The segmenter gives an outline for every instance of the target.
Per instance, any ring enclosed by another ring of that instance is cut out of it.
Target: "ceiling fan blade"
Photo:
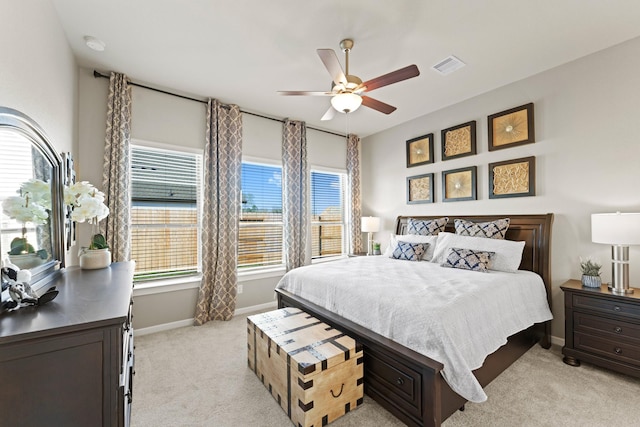
[[[395,111],[396,107],[390,105],[369,97],[367,96],[362,96],[362,105],[376,110],[385,114],[389,114]]]
[[[335,114],[335,110],[336,111],[332,106],[330,106],[326,113],[322,116],[321,120],[324,121],[332,120]]]
[[[317,53],[331,76],[332,80],[335,84],[346,84],[347,80],[334,50],[330,49],[317,49]]]
[[[378,77],[367,81],[361,84],[359,88],[365,88],[364,91],[367,92],[385,86],[408,79],[418,76],[420,73],[416,65],[411,65],[400,69]]]
[[[330,96],[335,94],[331,92],[311,91],[278,91],[277,93],[281,95],[288,96]]]

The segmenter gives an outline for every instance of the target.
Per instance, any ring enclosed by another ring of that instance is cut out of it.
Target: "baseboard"
[[[551,338],[551,344],[561,346],[559,347],[563,347],[565,343],[565,339],[563,338],[557,337],[552,335]]]
[[[135,329],[135,335],[140,336],[159,332],[193,325],[194,319],[192,318],[166,323],[143,328]],[[253,306],[240,308],[235,310],[234,315],[239,315],[268,310],[277,308],[277,304],[275,301],[266,303]]]

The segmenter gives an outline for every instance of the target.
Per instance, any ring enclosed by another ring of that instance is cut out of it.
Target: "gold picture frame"
[[[407,177],[407,204],[430,203],[434,202],[434,173],[425,174]]]
[[[476,121],[472,121],[445,129],[441,131],[442,151],[442,160],[447,160],[476,154]]]
[[[494,199],[516,197],[535,196],[535,156],[522,158],[492,163],[489,164],[489,198]]]
[[[433,163],[434,161],[434,133],[430,133],[425,135],[415,138],[406,141],[406,155],[407,167],[411,167]]]
[[[524,105],[507,110],[488,116],[488,129],[489,151],[493,151],[535,142],[534,107],[534,103],[529,103]]]
[[[442,172],[442,180],[443,202],[477,200],[477,166],[472,166],[470,167],[462,168],[445,171]]]

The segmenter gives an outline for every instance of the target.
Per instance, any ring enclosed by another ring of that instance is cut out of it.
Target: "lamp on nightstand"
[[[591,214],[591,220],[592,242],[597,243],[612,244],[612,282],[609,288],[614,294],[622,295],[633,293],[633,289],[629,288],[629,245],[640,245],[640,213],[618,213]]]
[[[374,217],[368,216],[370,217],[361,217],[361,232],[368,232],[368,242],[367,255],[373,255],[372,240],[372,233],[379,231],[380,227],[380,218]]]

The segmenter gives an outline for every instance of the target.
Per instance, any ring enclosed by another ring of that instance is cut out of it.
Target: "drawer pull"
[[[614,306],[614,311],[618,312],[621,311],[621,307],[619,306]]]
[[[402,386],[404,384],[404,380],[403,379],[399,377],[396,381],[396,384],[400,386]]]
[[[614,332],[619,333],[623,332],[622,331],[622,328],[618,326],[617,325],[614,329]]]
[[[344,386],[344,382],[341,386],[340,392],[336,395],[334,393],[332,388],[330,391],[330,392],[333,398],[337,398],[342,394]]]
[[[614,350],[615,353],[619,355],[622,354],[622,349],[618,347],[617,346]]]

